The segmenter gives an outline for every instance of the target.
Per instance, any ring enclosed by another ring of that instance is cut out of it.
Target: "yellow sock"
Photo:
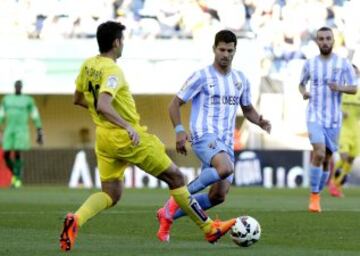
[[[206,233],[210,232],[212,227],[211,228],[212,221],[207,215],[200,207],[200,206],[196,200],[192,197],[186,187],[187,186],[184,186],[179,188],[171,190],[170,189],[170,193],[173,197],[176,202],[179,206],[192,220],[194,222],[201,228],[204,233]]]
[[[78,222],[79,226],[81,226],[86,223],[89,219],[93,217],[100,212],[108,208],[112,205],[113,202],[111,198],[107,193],[103,192],[99,192],[91,195],[87,198],[87,199],[76,212],[75,214],[78,218]]]
[[[335,185],[340,187],[341,185],[341,183],[345,176],[349,173],[350,173],[351,169],[351,165],[347,162],[344,162],[342,166],[342,168],[339,176],[335,178]]]

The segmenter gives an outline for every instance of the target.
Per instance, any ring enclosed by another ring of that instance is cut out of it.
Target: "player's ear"
[[[117,37],[113,42],[113,48],[118,48],[120,44],[120,41]]]

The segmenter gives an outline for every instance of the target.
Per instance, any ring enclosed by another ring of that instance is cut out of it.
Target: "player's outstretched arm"
[[[181,120],[180,108],[185,102],[180,99],[179,97],[175,96],[171,102],[169,106],[169,115],[174,128],[176,132],[176,149],[178,153],[186,155],[187,154],[187,150],[185,145],[189,138],[182,125]]]
[[[263,119],[262,115],[259,115],[258,113],[252,105],[247,105],[249,106],[241,106],[245,118],[251,122],[257,125],[264,130],[269,133],[271,132],[271,124],[268,120],[264,119]]]

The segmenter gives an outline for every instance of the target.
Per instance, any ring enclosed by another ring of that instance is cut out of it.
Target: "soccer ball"
[[[248,247],[255,243],[260,239],[261,233],[261,229],[260,225],[258,221],[252,217],[248,216],[241,216],[237,218],[235,223],[232,227],[230,231],[230,235],[234,243],[240,246],[244,247]]]

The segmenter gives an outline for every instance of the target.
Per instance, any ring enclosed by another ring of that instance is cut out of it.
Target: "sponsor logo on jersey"
[[[241,90],[242,86],[242,83],[240,82],[235,82],[235,87],[239,90]]]

